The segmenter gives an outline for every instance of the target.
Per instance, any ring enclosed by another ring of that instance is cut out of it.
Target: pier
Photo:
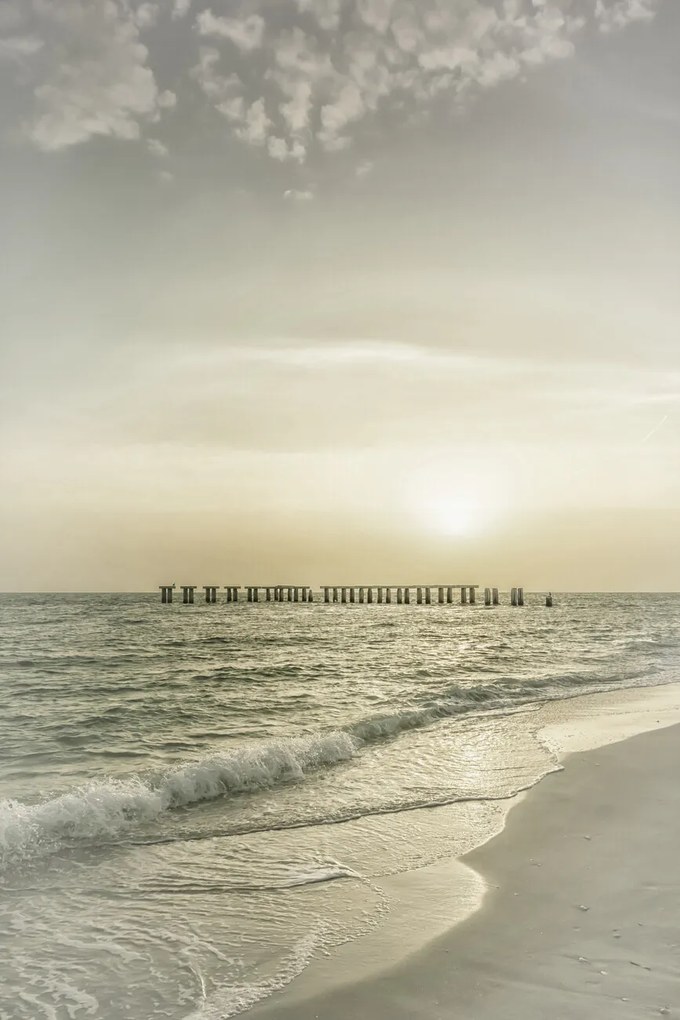
[[[218,592],[223,588],[226,594],[225,603],[239,602],[239,593],[244,590],[247,603],[292,603],[307,604],[314,603],[318,591],[318,600],[325,604],[356,605],[448,605],[475,606],[480,585],[475,584],[361,585],[336,585],[326,584],[317,589],[307,585],[266,585],[230,586],[202,585],[206,604],[213,605],[218,602]],[[498,587],[484,587],[484,608],[492,608],[501,605],[500,593]],[[525,606],[525,592],[523,587],[513,587],[509,594],[509,605],[519,608]],[[194,605],[197,585],[180,585],[183,605]],[[162,604],[172,604],[176,584],[159,586]],[[546,606],[552,606],[552,594],[546,600]]]

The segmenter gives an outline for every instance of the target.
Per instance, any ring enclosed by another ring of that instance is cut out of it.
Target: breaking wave
[[[519,681],[466,687],[462,685],[450,688],[446,699],[359,721],[347,727],[296,738],[262,740],[228,753],[217,754],[154,774],[91,781],[61,795],[30,805],[13,799],[0,801],[0,864],[49,854],[76,841],[111,841],[129,832],[135,826],[156,821],[165,813],[197,803],[303,781],[308,774],[354,759],[366,746],[398,737],[398,733],[424,727],[471,712],[512,710],[533,703],[606,689],[610,684],[597,683],[597,678],[573,675],[521,685]]]

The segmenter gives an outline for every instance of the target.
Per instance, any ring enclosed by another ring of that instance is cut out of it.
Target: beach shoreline
[[[248,1011],[246,1015],[298,1020],[345,1020],[346,1016],[435,1020],[455,1014],[457,1019],[572,1017],[662,1015],[680,1000],[680,969],[677,965],[680,929],[672,920],[680,914],[680,871],[673,852],[680,836],[680,796],[672,782],[680,764],[680,727],[677,723],[677,686],[631,692],[609,714],[597,715],[597,698],[606,707],[607,696],[591,695],[565,706],[546,706],[539,733],[565,767],[510,802],[502,831],[459,860],[450,860],[388,880],[398,909],[382,931],[339,948],[330,959],[316,961],[286,989]],[[439,887],[441,906],[428,918],[427,904],[435,902]]]

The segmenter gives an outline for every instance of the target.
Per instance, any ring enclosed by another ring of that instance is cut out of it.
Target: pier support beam
[[[525,605],[525,601],[524,588],[520,586],[517,590],[517,603],[519,607],[523,607]]]
[[[416,595],[417,599],[417,604],[422,604],[423,600],[423,591],[421,587],[417,587]]]
[[[383,588],[378,586],[377,591],[377,602],[380,604],[384,603],[383,602]]]
[[[410,604],[410,588],[406,587],[404,590],[404,600],[405,604]]]
[[[194,604],[194,593],[196,586],[181,586],[183,594],[183,604]]]
[[[314,602],[314,596],[313,589],[309,587],[308,592],[307,602],[312,603]]]
[[[443,605],[445,600],[444,595],[444,589],[443,587],[439,587],[438,592],[438,601],[441,606],[442,603]]]
[[[323,591],[324,595],[324,603],[327,603],[326,604],[330,602],[330,590],[328,587],[324,587]]]
[[[387,604],[391,604],[392,602],[392,591],[391,587],[387,587],[386,590],[385,595],[385,599]]]
[[[349,588],[350,598],[350,603],[354,603],[355,601],[355,591],[354,587]]]
[[[402,605],[403,601],[403,592],[402,588],[398,587],[397,590],[397,603]]]
[[[207,604],[215,604],[217,600],[217,586],[204,586],[205,596],[205,600]]]
[[[495,586],[492,590],[492,605],[497,606],[500,604],[499,591]]]
[[[336,603],[338,602],[338,588],[334,586],[333,591],[333,602]]]
[[[470,604],[476,604],[476,590],[474,587],[470,587],[469,590],[469,598]]]
[[[517,588],[513,587],[511,590],[511,606],[516,607],[518,604],[518,595]]]
[[[347,588],[343,587],[341,590],[341,600],[343,604],[347,603]]]
[[[169,586],[160,586],[161,599],[162,604],[168,604],[172,603],[173,599],[173,592],[174,586]]]
[[[447,587],[447,604],[452,604],[453,602],[453,588],[454,587],[451,586]]]
[[[359,587],[359,602],[360,604],[364,604],[365,600],[365,591],[363,587]]]
[[[484,594],[484,602],[487,607],[492,605],[492,593],[490,588],[486,586]]]
[[[427,605],[431,605],[432,600],[431,595],[431,591],[430,587],[426,587],[425,590],[425,601]]]
[[[461,605],[467,605],[468,599],[468,589],[464,585],[461,589]]]

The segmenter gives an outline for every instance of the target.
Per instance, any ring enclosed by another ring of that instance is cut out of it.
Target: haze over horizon
[[[0,279],[0,590],[154,590],[158,584],[474,583],[558,590],[678,590],[680,586],[680,64],[680,4],[651,0],[0,0],[0,211],[5,257]]]

